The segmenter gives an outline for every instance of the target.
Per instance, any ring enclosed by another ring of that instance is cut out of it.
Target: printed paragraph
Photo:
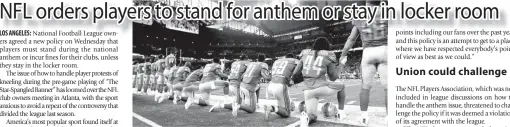
[[[404,87],[396,85],[394,89],[398,91],[395,97],[395,107],[396,109],[393,115],[397,116],[395,124],[404,125],[424,126],[433,125],[480,125],[489,124],[485,121],[489,119],[504,119],[510,116],[510,105],[509,101],[510,97],[509,90],[510,92],[510,87],[500,87],[480,85],[454,86],[450,86],[445,84],[440,87],[430,86],[417,86],[413,85]]]
[[[445,60],[454,59],[458,60],[475,59],[478,54],[483,54],[506,53],[510,52],[510,31],[502,30],[485,30],[483,29],[470,31],[454,29],[443,30],[429,29],[415,29],[411,30],[404,30],[396,31],[395,35],[397,38],[395,43],[396,59],[409,60]]]
[[[108,63],[119,60],[119,41],[118,33],[113,31],[64,30],[56,30],[52,31],[42,30],[25,30],[25,36],[14,36],[0,39],[0,100],[7,103],[0,104],[0,121],[8,125],[15,125],[24,124],[32,126],[65,126],[86,125],[90,126],[119,124],[117,118],[109,117],[102,115],[97,115],[90,116],[90,112],[97,112],[114,111],[119,108],[119,74],[123,72],[117,67]]]

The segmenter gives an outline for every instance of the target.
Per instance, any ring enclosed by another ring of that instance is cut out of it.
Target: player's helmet
[[[240,60],[244,60],[249,59],[247,58],[249,57],[244,54],[243,53],[240,57]]]
[[[261,55],[258,55],[257,61],[260,62],[264,62],[266,57],[265,56],[264,54],[259,54]]]
[[[298,106],[298,112],[300,113],[304,111],[306,111],[305,102],[306,101],[301,101]]]
[[[221,62],[219,58],[215,57],[214,59],[213,57],[213,62],[216,63],[220,63]]]
[[[329,41],[326,37],[321,37],[317,38],[313,44],[312,49],[317,51],[322,50],[330,50],[331,45]]]
[[[334,117],[338,111],[338,110],[335,105],[336,104],[330,103],[332,102],[328,102],[324,104],[322,108],[322,112],[323,112],[325,118],[327,118]]]
[[[290,53],[286,54],[286,57],[284,58],[295,58],[294,54]]]

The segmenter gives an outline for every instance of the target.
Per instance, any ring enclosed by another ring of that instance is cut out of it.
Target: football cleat
[[[240,107],[240,105],[235,102],[233,103],[232,104],[232,115],[235,117],[237,117],[237,114]]]
[[[264,105],[265,120],[269,120],[269,116],[272,111],[271,110],[272,106],[270,105]]]
[[[190,108],[189,107],[193,104],[194,98],[190,97],[189,97],[185,104],[185,108],[186,110]]]
[[[180,99],[178,95],[176,93],[175,95],[174,93],[173,104],[177,104],[177,103]]]
[[[307,113],[305,112],[301,112],[300,121],[300,127],[308,127],[309,122],[309,118]]]
[[[336,115],[335,116],[336,119],[341,121],[342,120],[346,118],[346,115],[344,111],[342,110],[338,110]]]
[[[301,101],[298,106],[298,112],[304,112],[306,109],[305,105],[305,101]]]
[[[221,104],[219,101],[213,105],[210,109],[209,112],[212,112],[220,109],[221,108]]]
[[[167,95],[166,95],[162,93],[160,93],[159,96],[158,103],[162,103],[166,98]]]
[[[361,114],[361,116],[360,121],[361,125],[366,126],[368,126],[368,113],[365,112]]]
[[[158,95],[160,94],[155,94],[154,99],[155,102],[157,102],[160,96]]]

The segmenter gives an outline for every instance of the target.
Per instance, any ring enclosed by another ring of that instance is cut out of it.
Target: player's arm
[[[339,68],[343,67],[343,64],[341,64],[337,66],[336,63],[330,63],[328,66],[328,73],[329,79],[332,81],[336,81],[334,80],[338,79],[340,70],[342,70]]]
[[[345,43],[341,54],[339,62],[340,60],[341,64],[342,62],[346,57],[348,53],[348,52],[353,46],[359,35],[359,30],[355,27],[353,27],[351,31],[350,35],[347,39]]]
[[[302,72],[302,70],[303,66],[302,61],[299,60],[296,62],[297,64],[292,74],[292,76],[297,75],[297,74]]]
[[[262,65],[261,74],[263,78],[267,80],[271,80],[271,74],[270,74],[268,69],[268,65],[264,63],[264,65]]]
[[[245,68],[244,70],[239,70],[241,71],[237,74],[240,75],[238,80],[241,81],[242,81],[244,76],[243,76],[246,70],[247,66],[245,65],[241,65],[246,67]],[[232,69],[231,68],[231,70],[232,70]]]
[[[220,76],[222,78],[226,78],[229,76],[221,72],[220,68],[219,68],[214,71],[216,75]]]

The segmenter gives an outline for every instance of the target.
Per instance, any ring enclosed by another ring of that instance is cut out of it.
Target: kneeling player
[[[164,91],[165,91],[166,81],[164,74],[165,68],[165,64],[166,64],[164,59],[160,59],[158,62],[158,71],[156,76],[157,78],[157,86],[156,90],[157,90],[155,94],[157,102],[160,103],[162,103],[165,98]]]
[[[143,94],[148,94],[148,90],[150,87],[149,88],[151,81],[151,76],[150,78],[151,70],[151,65],[150,60],[152,59],[148,58],[147,59],[144,65],[144,71],[145,69],[144,73],[145,72],[143,79]]]
[[[158,60],[157,58],[153,58],[151,66],[150,83],[149,90],[149,94],[152,95],[156,95],[157,81],[157,73]]]
[[[136,87],[137,81],[137,76],[139,72],[138,71],[137,63],[138,63],[137,61],[133,61],[133,68],[132,83],[133,93],[136,93],[137,89]]]
[[[193,101],[188,104],[185,104],[185,108],[187,109],[193,104],[197,104],[201,106],[206,106],[210,104],[209,99],[210,93],[213,89],[214,90],[226,87],[228,84],[228,82],[220,80],[218,80],[220,77],[225,78],[228,76],[220,71],[221,67],[219,58],[214,58],[212,63],[206,65],[203,70],[203,76],[201,80],[202,83],[199,86],[199,90],[201,94],[201,98],[199,99],[194,98],[193,100],[187,100],[189,101]]]
[[[188,99],[186,98],[182,98],[182,94],[181,92],[183,89],[185,79],[186,79],[191,71],[190,66],[191,68],[191,63],[189,62],[184,62],[186,63],[182,64],[181,65],[177,70],[174,77],[174,83],[173,87],[174,93],[173,103],[175,104],[182,99],[185,99],[182,101],[186,101]]]
[[[274,112],[285,119],[290,116],[292,105],[292,101],[288,93],[288,88],[290,85],[291,77],[301,72],[302,66],[302,62],[297,59],[295,59],[293,54],[287,54],[285,58],[275,61],[272,67],[272,72],[271,70],[272,76],[271,81],[267,89],[270,95],[276,97],[278,106],[269,105],[265,105],[264,107],[266,119],[267,121],[269,118],[269,113]]]
[[[241,104],[235,102],[231,104],[225,104],[217,103],[212,107],[210,111],[221,108],[232,109],[232,115],[237,118],[237,113],[239,109],[240,109],[248,113],[252,113],[256,111],[256,109],[258,98],[260,87],[259,82],[260,84],[261,78],[267,79],[271,78],[268,72],[268,66],[265,62],[264,64],[265,59],[265,55],[259,55],[258,58],[258,62],[253,62],[249,63],[245,72],[243,75],[241,84],[238,91],[241,91],[236,95],[243,99]]]
[[[339,72],[343,66],[342,64],[338,64],[336,57],[334,53],[329,51],[330,49],[330,44],[327,38],[321,37],[316,39],[313,45],[313,49],[306,49],[302,51],[300,60],[303,62],[303,67],[302,74],[304,78],[304,82],[299,83],[305,85],[304,96],[305,102],[306,112],[302,112],[300,119],[301,127],[306,126],[311,122],[315,122],[317,118],[318,97],[325,97],[335,95],[337,95],[338,103],[338,107],[337,118],[343,118],[345,117],[343,112],[344,102],[345,101],[344,84],[334,82],[338,77]],[[329,113],[324,113],[325,117],[329,117]],[[329,77],[330,81],[327,80],[326,73]],[[328,106],[326,109],[330,109]]]
[[[144,84],[143,80],[144,82],[144,76],[145,74],[144,69],[144,65],[143,60],[139,60],[141,61],[137,64],[137,68],[138,72],[136,78],[137,76],[136,82],[137,88],[135,89],[137,89],[136,93],[139,94],[143,93],[142,92],[142,89]]]
[[[191,101],[186,101],[185,106],[186,111],[192,103],[192,99],[193,101],[195,91],[198,91],[199,89],[200,80],[203,74],[203,70],[200,66],[200,68],[192,72],[186,79],[183,86],[183,90],[185,97],[186,97]]]

